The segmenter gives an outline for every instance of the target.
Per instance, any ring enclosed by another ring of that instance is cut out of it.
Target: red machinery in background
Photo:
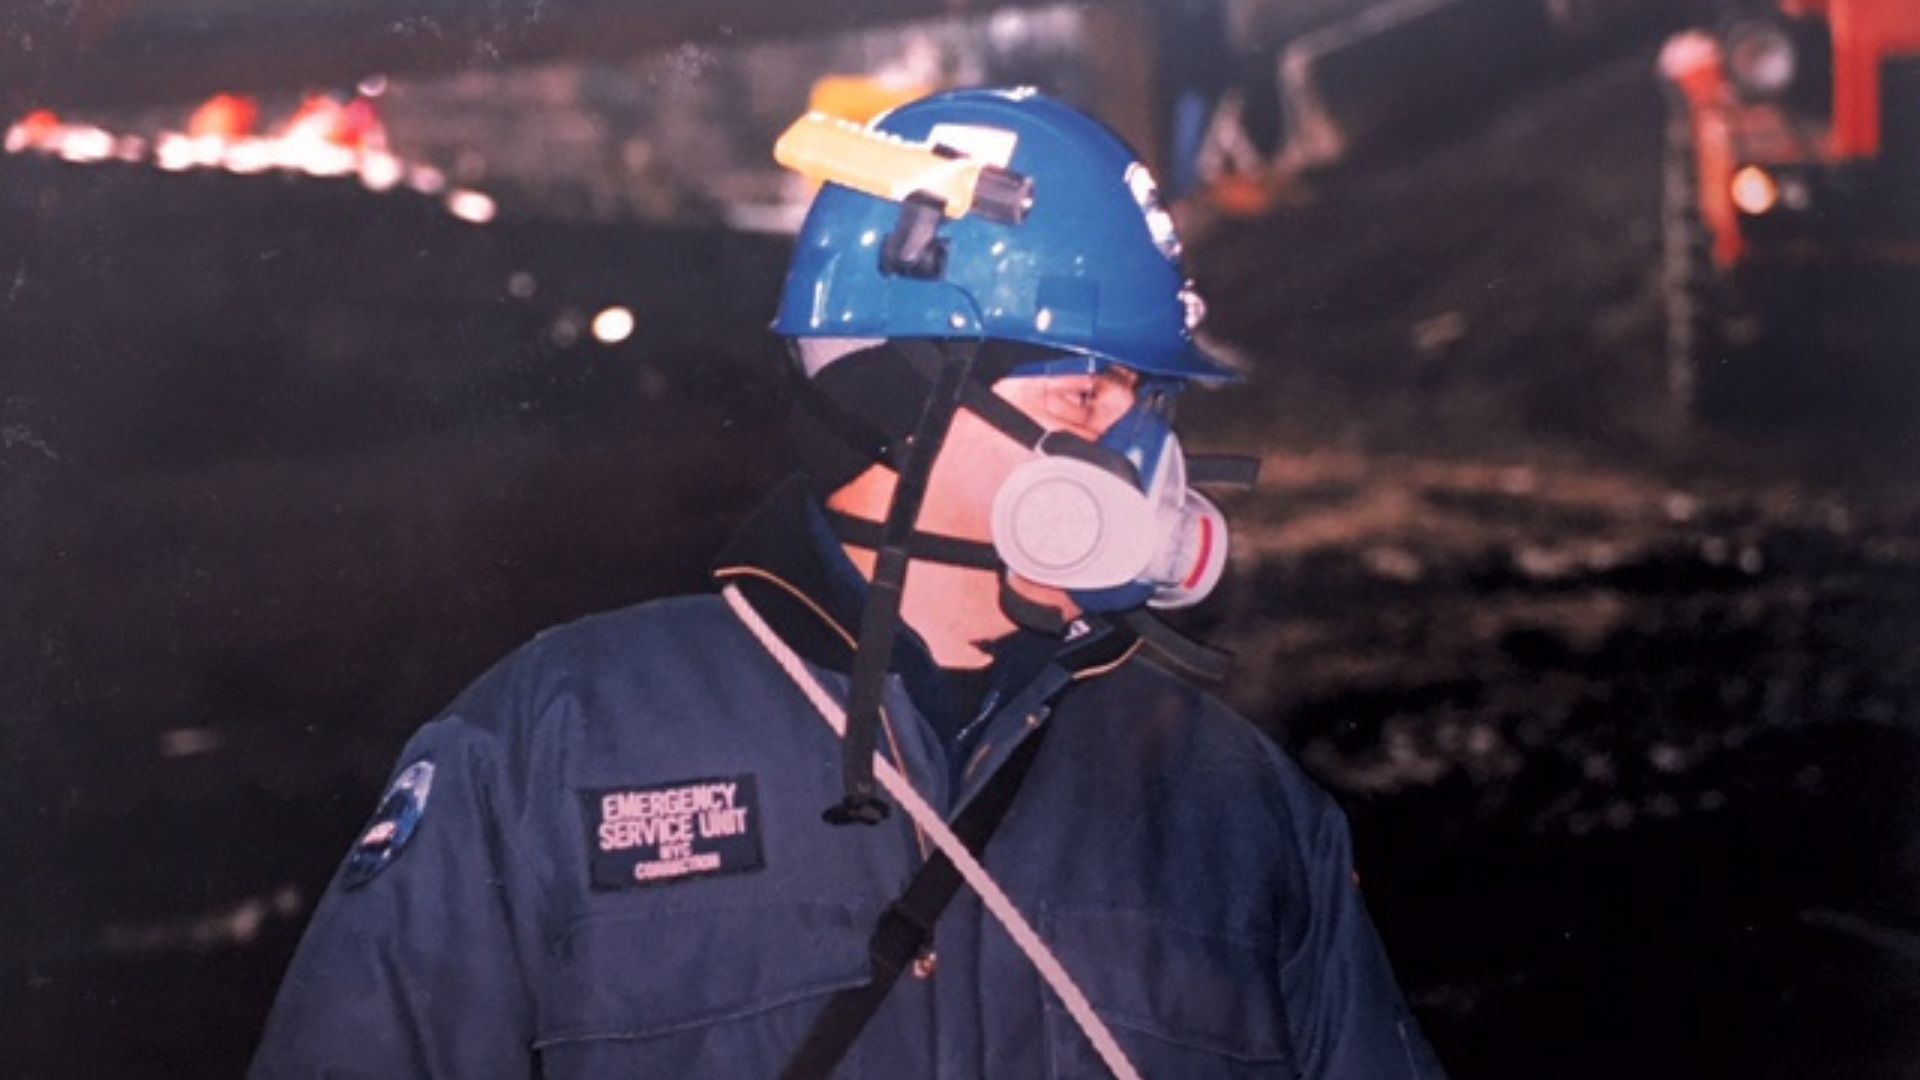
[[[1732,5],[1714,30],[1690,30],[1669,40],[1658,65],[1671,104],[1666,155],[1665,272],[1669,385],[1675,401],[1691,414],[1722,417],[1794,398],[1783,392],[1835,374],[1821,370],[1837,304],[1851,292],[1881,295],[1888,276],[1911,281],[1920,258],[1920,75],[1920,0],[1752,0]],[[1848,322],[1876,313],[1851,310]]]

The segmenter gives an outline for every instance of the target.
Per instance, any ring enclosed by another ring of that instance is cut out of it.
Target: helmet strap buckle
[[[874,794],[869,793],[864,795],[848,794],[839,802],[827,808],[822,814],[822,819],[829,824],[837,826],[853,824],[876,825],[886,820],[890,813],[889,803]]]

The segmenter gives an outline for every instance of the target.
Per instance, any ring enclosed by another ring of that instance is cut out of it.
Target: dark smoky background
[[[297,937],[409,733],[490,663],[547,624],[703,585],[707,555],[784,467],[782,350],[766,331],[803,192],[771,167],[770,140],[813,99],[861,102],[950,83],[1031,82],[1094,110],[1144,146],[1164,179],[1180,175],[1175,119],[1182,90],[1223,105],[1199,146],[1202,178],[1178,206],[1213,340],[1248,369],[1247,382],[1191,401],[1188,443],[1261,455],[1263,485],[1229,504],[1236,544],[1228,586],[1185,622],[1240,657],[1224,695],[1299,758],[1348,807],[1368,901],[1430,1038],[1458,1077],[1920,1076],[1920,507],[1914,278],[1823,276],[1768,302],[1823,331],[1794,339],[1815,392],[1705,421],[1674,400],[1669,113],[1654,67],[1667,34],[1718,17],[1706,6],[1610,0],[1225,0],[1219,4],[849,5],[830,22],[760,3],[413,5],[100,2],[0,12],[8,138],[0,174],[0,859],[0,1073],[27,1076],[214,1076],[240,1073]]]

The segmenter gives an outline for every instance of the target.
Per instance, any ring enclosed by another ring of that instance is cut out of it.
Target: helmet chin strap
[[[917,523],[933,464],[940,454],[971,378],[979,350],[975,342],[906,340],[895,344],[918,368],[938,367],[902,461],[897,466],[898,477],[878,545],[852,668],[846,736],[843,742],[844,798],[823,815],[831,824],[876,824],[888,817],[889,807],[878,795],[872,764],[880,723],[880,700],[900,622],[900,606]]]

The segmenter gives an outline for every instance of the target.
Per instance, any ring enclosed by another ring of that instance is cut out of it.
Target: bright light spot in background
[[[76,163],[93,163],[106,160],[114,154],[114,139],[107,131],[94,127],[70,127],[64,132],[59,145],[58,154],[64,160]]]
[[[236,174],[251,175],[262,173],[276,166],[281,159],[278,147],[269,141],[260,139],[246,139],[235,143],[221,151],[219,142],[209,140],[227,170]]]
[[[1778,192],[1776,185],[1766,171],[1756,166],[1746,166],[1736,172],[1731,183],[1731,198],[1739,209],[1750,215],[1761,215],[1772,209],[1777,200]]]
[[[1730,30],[1727,46],[1727,65],[1732,75],[1749,89],[1763,95],[1779,94],[1791,83],[1796,72],[1797,60],[1793,43],[1784,30],[1770,22],[1752,20],[1735,26]]]
[[[537,290],[537,282],[533,275],[524,271],[516,271],[509,276],[507,283],[507,292],[514,298],[524,300],[533,297]]]
[[[404,176],[404,166],[398,158],[388,153],[373,152],[365,155],[360,166],[360,178],[363,185],[372,191],[385,192],[395,187]]]
[[[283,167],[317,176],[327,177],[344,176],[356,171],[358,155],[355,150],[302,135],[281,139],[276,157]]]
[[[389,87],[388,77],[383,74],[372,74],[361,80],[357,85],[357,89],[360,94],[369,98],[377,98],[386,92]]]
[[[4,152],[45,154],[75,163],[89,164],[116,159],[131,162],[148,161],[167,173],[215,167],[247,176],[280,170],[320,177],[355,177],[371,192],[388,192],[403,184],[429,197],[445,194],[445,209],[463,220],[480,225],[494,220],[498,207],[491,197],[469,188],[448,189],[445,173],[429,165],[408,163],[387,149],[384,127],[369,100],[371,81],[361,97],[344,105],[324,95],[309,96],[298,112],[272,135],[248,135],[256,119],[252,102],[219,94],[194,113],[195,133],[161,131],[151,142],[139,135],[116,135],[95,126],[67,124],[49,110],[37,110],[5,128]],[[482,174],[485,162],[469,152],[461,163]]]
[[[213,138],[196,138],[172,132],[160,134],[154,149],[156,164],[162,169],[168,171],[181,171],[196,167],[214,166],[220,162],[224,151],[224,145],[221,140]]]
[[[605,344],[616,344],[627,339],[635,328],[635,318],[629,309],[619,306],[612,306],[601,311],[594,318],[591,328],[595,338]]]
[[[494,200],[485,194],[467,189],[456,189],[448,193],[446,200],[446,207],[454,216],[474,224],[486,224],[494,219],[497,209]]]

